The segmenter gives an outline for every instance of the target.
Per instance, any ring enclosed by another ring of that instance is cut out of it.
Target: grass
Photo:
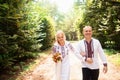
[[[106,55],[110,57],[107,59],[115,65],[119,67],[120,67],[120,53],[117,51],[110,49],[109,50],[105,50],[105,53],[108,54]]]

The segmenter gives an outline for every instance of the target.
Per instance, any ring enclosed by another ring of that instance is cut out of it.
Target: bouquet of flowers
[[[52,58],[53,58],[53,61],[57,63],[58,61],[62,61],[62,57],[60,53],[58,52],[54,54]]]

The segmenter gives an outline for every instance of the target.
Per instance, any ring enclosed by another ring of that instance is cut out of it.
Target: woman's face
[[[61,33],[57,35],[57,39],[58,43],[64,43],[65,38],[64,40],[64,34]]]

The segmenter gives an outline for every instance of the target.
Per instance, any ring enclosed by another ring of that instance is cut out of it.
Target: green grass
[[[24,66],[26,69],[25,70],[32,68],[34,66],[39,63],[50,54],[50,49],[37,53],[39,54],[37,58],[34,60],[32,61],[34,62],[30,62],[28,66]]]
[[[119,52],[112,49],[104,49],[105,53],[108,55],[113,55],[118,53]]]
[[[104,50],[108,57],[109,58],[107,59],[115,65],[119,67],[120,67],[120,53],[117,51],[110,49],[108,50]]]

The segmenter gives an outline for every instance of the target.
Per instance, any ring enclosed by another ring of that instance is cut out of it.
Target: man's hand
[[[103,68],[103,72],[106,73],[107,73],[108,69],[107,66],[104,66]]]
[[[86,58],[86,62],[90,64],[94,62],[93,61],[92,58]]]

